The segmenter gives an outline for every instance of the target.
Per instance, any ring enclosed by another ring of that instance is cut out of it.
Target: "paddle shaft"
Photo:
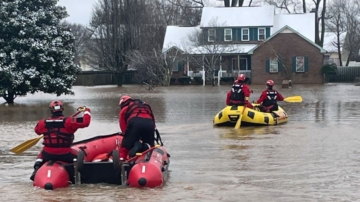
[[[235,129],[239,129],[241,126],[241,122],[243,114],[247,106],[246,103],[243,108],[242,112],[239,117],[237,123],[236,121]]]

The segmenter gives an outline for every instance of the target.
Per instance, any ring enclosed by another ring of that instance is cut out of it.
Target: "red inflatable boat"
[[[153,187],[162,186],[166,181],[168,174],[168,169],[170,162],[169,155],[163,146],[157,145],[141,153],[137,153],[136,156],[128,160],[122,164],[119,161],[119,153],[118,149],[122,140],[123,136],[117,133],[112,135],[100,136],[74,143],[72,147],[79,152],[78,157],[75,162],[70,164],[62,162],[46,162],[37,172],[34,181],[34,186],[44,188],[49,190],[66,187],[71,184],[100,183],[104,183],[122,185],[128,185],[131,187]]]
[[[75,177],[74,164],[70,164],[58,161],[54,162],[50,161],[45,163],[40,167],[35,176],[33,184],[34,186],[50,190],[58,188],[63,188],[69,186],[69,184],[75,182]],[[80,152],[77,161],[91,162],[94,157],[100,154],[105,153],[109,153],[114,150],[117,149],[121,142],[123,137],[120,133],[115,133],[115,134],[99,136],[77,142],[73,144],[72,148]]]

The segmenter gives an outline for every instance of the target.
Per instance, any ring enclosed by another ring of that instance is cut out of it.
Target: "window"
[[[278,62],[278,58],[273,58],[275,59],[270,59],[270,65],[269,69],[270,67],[269,72],[272,73],[277,73],[279,70]]]
[[[258,40],[260,41],[264,41],[265,39],[265,35],[266,31],[265,33],[265,28],[259,28],[258,31]]]
[[[216,34],[216,30],[214,29],[209,29],[208,32],[208,42],[214,42],[215,40]]]
[[[173,62],[172,71],[175,72],[179,71],[179,66],[181,65],[180,62],[175,62],[174,64]]]
[[[305,72],[305,69],[304,56],[296,56],[296,72]]]
[[[224,29],[224,41],[232,41],[232,29]]]
[[[242,41],[249,41],[249,29],[247,28],[245,28],[241,30],[242,32]]]

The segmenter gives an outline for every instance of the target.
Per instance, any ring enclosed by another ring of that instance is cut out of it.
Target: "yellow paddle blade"
[[[16,154],[20,154],[37,144],[38,141],[43,138],[43,135],[41,135],[36,138],[28,140],[11,149],[10,151]]]
[[[241,113],[236,123],[235,128],[235,129],[239,129],[241,126],[242,115]]]
[[[288,97],[284,99],[284,101],[289,102],[302,102],[302,97],[300,96],[290,96],[292,97]]]

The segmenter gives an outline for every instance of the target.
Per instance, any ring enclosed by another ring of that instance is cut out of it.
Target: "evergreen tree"
[[[61,23],[61,20],[68,16],[67,12],[65,8],[57,5],[58,0],[0,0],[0,95],[5,99],[7,103],[13,103],[16,96],[41,91],[47,93],[53,93],[58,96],[62,94],[73,94],[71,88],[76,78],[76,74],[80,72],[80,68],[74,63],[74,38],[69,28],[66,24]]]

